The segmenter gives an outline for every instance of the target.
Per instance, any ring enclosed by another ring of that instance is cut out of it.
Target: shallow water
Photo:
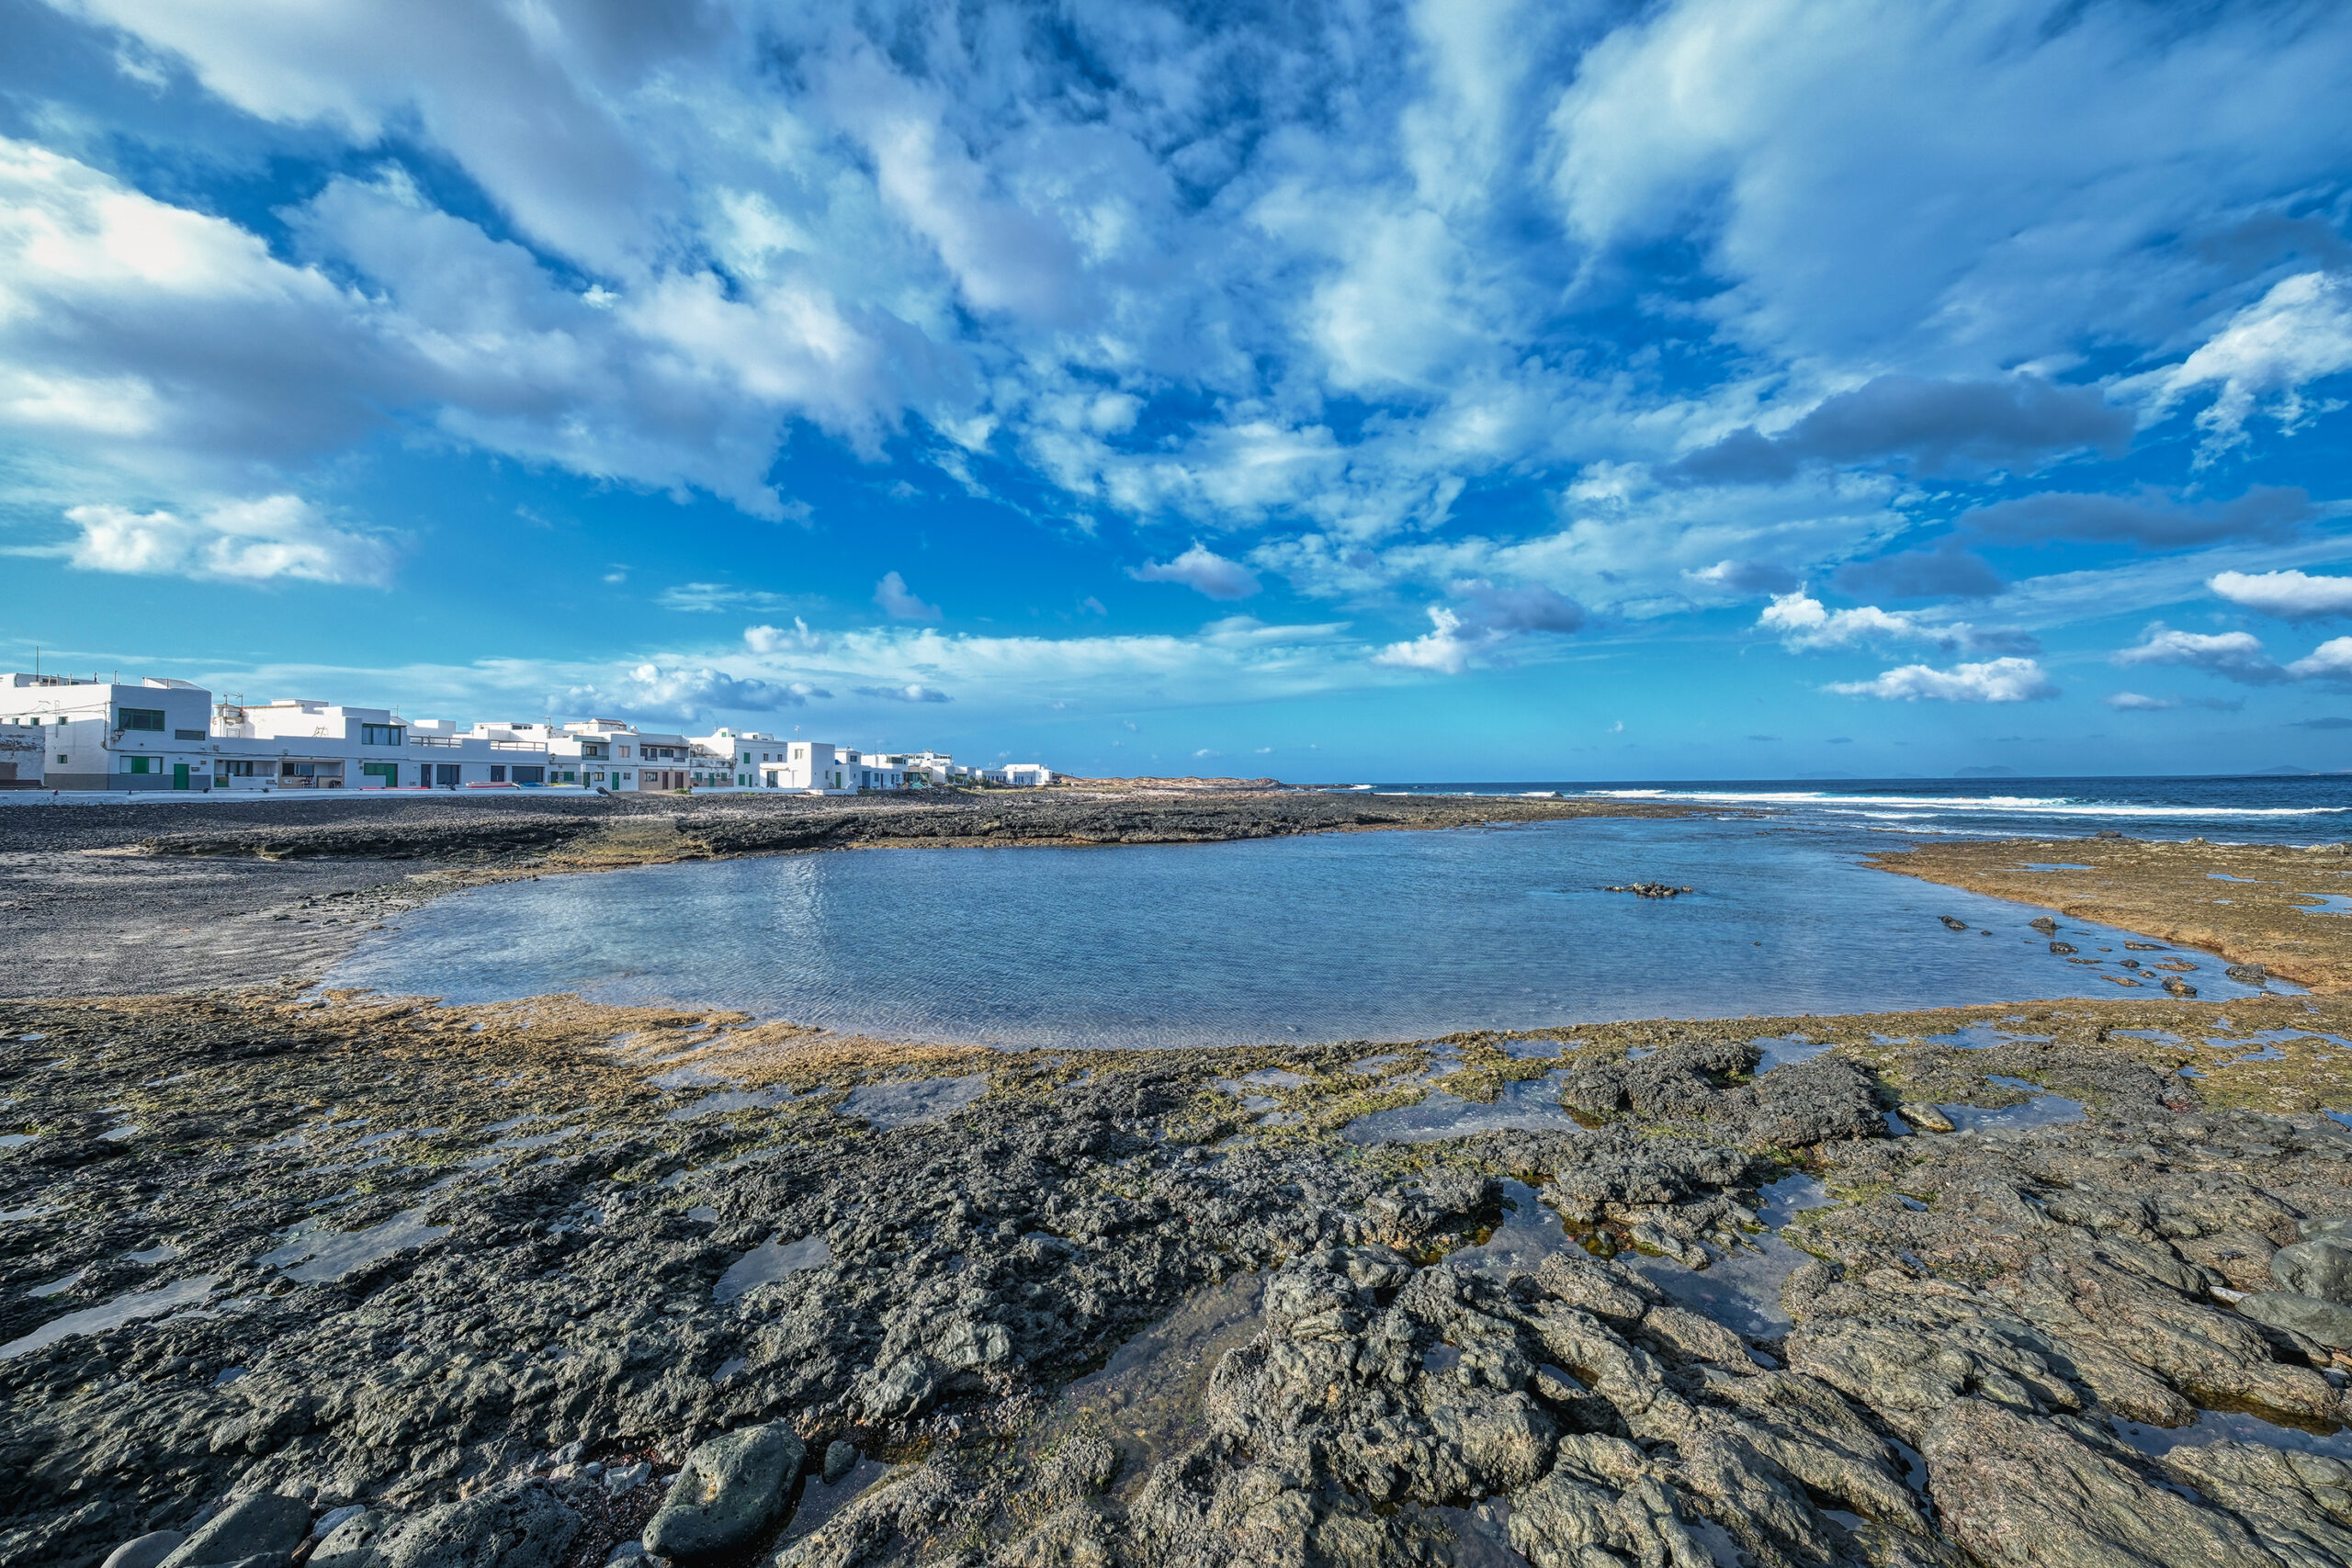
[[[726,1269],[713,1288],[713,1299],[720,1303],[734,1301],[757,1286],[779,1282],[792,1273],[825,1268],[833,1261],[830,1247],[823,1236],[810,1235],[787,1244],[773,1235]]]
[[[363,1267],[447,1235],[449,1227],[424,1225],[421,1210],[404,1211],[373,1226],[356,1232],[344,1232],[310,1221],[301,1225],[283,1243],[256,1260],[262,1265],[281,1268],[288,1279],[301,1283],[331,1283]]]
[[[124,1295],[107,1303],[58,1317],[15,1341],[0,1346],[0,1360],[8,1359],[74,1335],[98,1333],[205,1301],[218,1279],[208,1275],[183,1280],[157,1290]]]
[[[1860,867],[1857,856],[1890,841],[1851,829],[1799,830],[1750,820],[1589,820],[1496,829],[1341,834],[1222,844],[844,852],[670,865],[500,885],[442,899],[372,935],[326,981],[469,1002],[571,989],[607,1001],[689,1001],[897,1038],[970,1040],[1011,1046],[1170,1045],[1278,1039],[1419,1039],[1472,1027],[1515,1031],[1612,1019],[1876,1010],[2113,993],[2106,981],[2057,957],[2025,922],[2040,910]],[[1631,899],[1600,891],[1606,885],[1652,877],[1699,889],[1676,900]],[[940,908],[997,911],[989,918],[907,919],[905,909]],[[2203,987],[2210,999],[2253,992],[2219,976]],[[2127,932],[2069,923],[2090,941],[2119,942]],[[1943,928],[1945,913],[1970,922],[1965,933]]]
[[[1260,1326],[1258,1309],[1265,1276],[1253,1273],[1237,1276],[1196,1292],[1162,1321],[1122,1344],[1102,1371],[1070,1383],[1030,1441],[1040,1449],[1082,1423],[1095,1426],[1119,1449],[1122,1463],[1112,1492],[1129,1495],[1155,1463],[1205,1436],[1204,1399],[1212,1373],[1226,1352],[1253,1337]]]
[[[839,1114],[865,1120],[878,1131],[938,1120],[978,1100],[989,1091],[989,1080],[986,1072],[955,1077],[879,1082],[861,1085],[845,1098]]]
[[[2045,1091],[2021,1104],[2002,1108],[1982,1108],[1961,1104],[1939,1106],[1957,1132],[1995,1133],[2078,1122],[2086,1119],[2083,1103]],[[1987,1080],[2004,1087],[2033,1091],[2041,1087],[2024,1080],[1999,1075],[1989,1075]]]
[[[1567,1075],[1563,1068],[1535,1079],[1507,1083],[1491,1105],[1470,1100],[1444,1091],[1430,1091],[1417,1104],[1369,1113],[1351,1121],[1341,1135],[1358,1145],[1428,1143],[1496,1130],[1551,1130],[1573,1133],[1583,1131],[1557,1102]]]
[[[2178,1429],[2150,1427],[2113,1417],[2109,1424],[2121,1439],[2141,1451],[2158,1456],[2177,1448],[2203,1446],[2224,1441],[2246,1443],[2321,1455],[2352,1463],[2352,1428],[2343,1428],[2331,1435],[2320,1435],[2276,1424],[2249,1414],[2204,1410],[2194,1424]]]
[[[1623,1259],[1661,1288],[1680,1305],[1712,1318],[1750,1340],[1781,1338],[1794,1326],[1781,1300],[1785,1280],[1811,1257],[1776,1234],[1803,1210],[1832,1206],[1837,1202],[1816,1179],[1798,1174],[1763,1187],[1760,1217],[1770,1232],[1747,1238],[1749,1247],[1720,1258],[1705,1270],[1695,1270],[1668,1258],[1642,1257]]]

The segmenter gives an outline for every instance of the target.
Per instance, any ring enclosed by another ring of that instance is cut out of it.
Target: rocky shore
[[[2352,1106],[2352,1001],[2323,992],[2208,1002],[2158,996],[1845,1017],[1647,1022],[1311,1047],[1023,1054],[854,1039],[710,1011],[596,1007],[562,997],[481,1007],[252,986],[204,995],[44,996],[0,1007],[0,1564],[450,1568],[639,1564],[1294,1565],[2324,1564],[2351,1561],[2352,1132],[2324,1112]]]

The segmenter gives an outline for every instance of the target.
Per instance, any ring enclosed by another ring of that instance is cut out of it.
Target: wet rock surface
[[[2346,1033],[2345,1003],[2266,998],[2214,1008],[2154,1001],[1841,1019],[1594,1025],[1532,1036],[1235,1050],[1014,1055],[852,1040],[689,1010],[593,1008],[560,998],[481,1008],[286,996],[0,1003],[0,1115],[21,1142],[0,1156],[0,1562],[88,1566],[155,1530],[223,1541],[247,1519],[277,1532],[239,1559],[302,1550],[314,1568],[602,1564],[616,1553],[774,1564],[1636,1563],[2315,1563],[2345,1560],[2352,1474],[2337,1453],[2228,1439],[2152,1451],[2118,1435],[2242,1410],[2301,1434],[2343,1427],[2346,1366],[2321,1321],[2258,1306],[2336,1282],[2335,1251],[2352,1228],[2352,1131],[2311,1110],[2269,1108],[2278,1062]],[[1540,1078],[1574,1121],[1406,1142],[1351,1142],[1365,1114],[1444,1092],[1474,1107]],[[2086,1109],[2069,1123],[1893,1136],[1895,1105],[1985,1106],[2061,1092]],[[2282,1056],[2181,1077],[2211,1035],[2260,1036]],[[169,1307],[44,1335],[76,1314],[169,1292]],[[873,1091],[982,1077],[984,1095]]]

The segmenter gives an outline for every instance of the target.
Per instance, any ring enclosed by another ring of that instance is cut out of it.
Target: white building
[[[135,684],[14,672],[0,694],[0,718],[45,730],[44,778],[50,788],[81,790],[202,790],[210,787],[212,753],[209,728],[210,692],[185,682],[152,677]]]
[[[43,787],[50,730],[35,724],[0,721],[0,789],[25,789]]]
[[[1043,787],[1050,784],[1054,776],[1050,770],[1038,763],[1025,763],[980,770],[980,776],[987,784],[1009,787]]]

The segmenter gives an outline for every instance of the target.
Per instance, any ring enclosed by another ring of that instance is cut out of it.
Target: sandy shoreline
[[[1,1004],[0,1295],[0,1563],[88,1564],[141,1531],[236,1522],[224,1499],[275,1493],[304,1521],[361,1508],[305,1553],[312,1568],[423,1568],[507,1539],[505,1562],[588,1567],[641,1533],[697,1443],[774,1421],[793,1433],[795,1511],[711,1562],[1188,1564],[1246,1560],[1581,1566],[1580,1549],[1662,1562],[1734,1542],[1758,1562],[1992,1563],[2022,1539],[2047,1562],[2309,1562],[2352,1558],[2351,1464],[2205,1435],[2201,1411],[2254,1411],[2293,1441],[2342,1426],[2350,1355],[2233,1302],[2273,1295],[2304,1229],[2352,1212],[2352,1132],[2320,1112],[2352,1105],[2352,1015],[2337,922],[2291,912],[2324,858],[2263,854],[2264,898],[2217,933],[2230,957],[2309,976],[2315,993],[2211,1003],[2154,995],[1832,1017],[1664,1021],[1379,1043],[1020,1055],[847,1038],[691,1009],[615,1009],[560,998],[468,1008],[245,985],[204,995],[32,996]],[[391,902],[481,878],[714,852],[731,831],[892,842],[1202,830],[1199,805],[1128,818],[798,817],[673,825],[653,813],[435,827],[427,853],[360,853],[351,823],[266,823],[205,854],[124,854],[123,827],[6,852],[200,875],[162,902],[311,916],[267,955],[301,976]],[[2094,864],[2062,894],[2112,924],[2192,928],[2203,859],[2094,842],[1939,846],[1898,869],[2003,896],[2021,860]],[[1555,1086],[1562,1104],[1521,1125],[1367,1145],[1346,1131],[1402,1106],[1507,1107]],[[154,1314],[18,1347],[108,1304]],[[1255,833],[1439,822],[1229,819]],[[1708,1291],[1739,1294],[1741,1331],[1707,1309]],[[1493,821],[1513,802],[1432,803]]]

